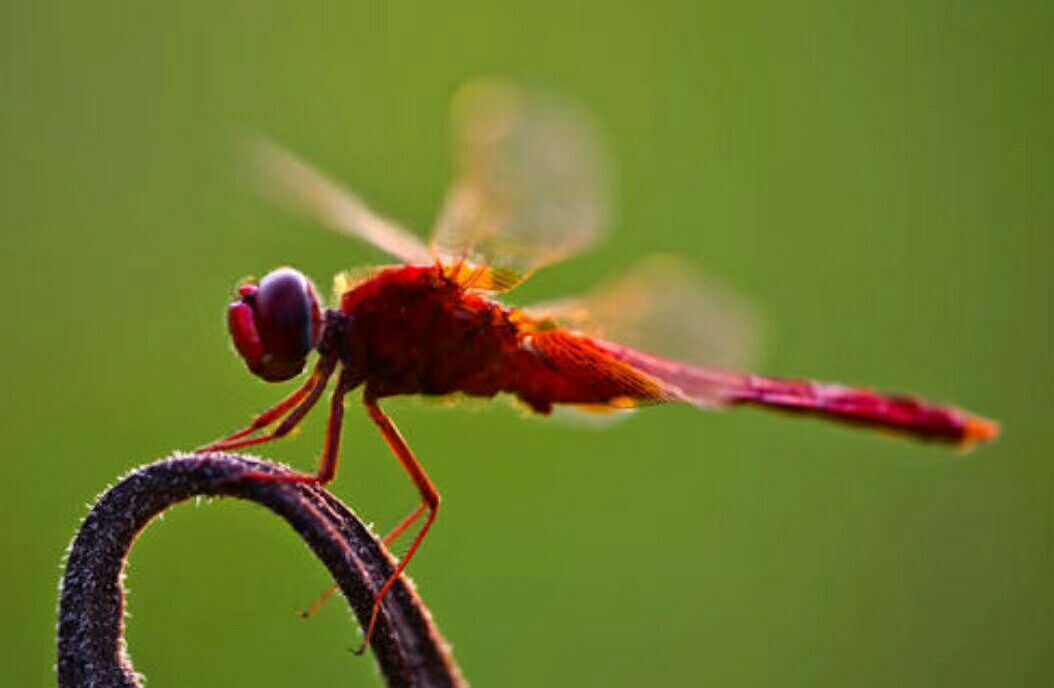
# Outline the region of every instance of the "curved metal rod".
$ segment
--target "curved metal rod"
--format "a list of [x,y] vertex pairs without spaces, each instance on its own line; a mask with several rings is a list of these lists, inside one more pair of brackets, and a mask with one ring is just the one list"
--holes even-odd
[[[251,472],[286,473],[290,471],[275,464],[224,453],[178,456],[141,467],[122,479],[99,499],[85,520],[68,553],[59,606],[57,673],[60,688],[91,686],[101,688],[140,688],[141,684],[128,656],[124,636],[124,594],[122,582],[126,558],[138,534],[158,515],[175,504],[196,496],[225,496],[255,501],[285,519],[329,570],[362,625],[369,620],[375,593],[395,570],[392,558],[364,524],[344,505],[324,489],[309,485],[265,482],[245,477]],[[370,647],[389,686],[465,686],[449,649],[411,585],[403,577],[386,598]]]

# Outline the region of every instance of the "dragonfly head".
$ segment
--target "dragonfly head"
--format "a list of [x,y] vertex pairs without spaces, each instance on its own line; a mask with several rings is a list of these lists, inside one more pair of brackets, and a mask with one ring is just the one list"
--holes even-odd
[[308,355],[318,345],[321,321],[321,311],[314,286],[301,272],[285,266],[268,273],[257,284],[243,283],[238,290],[238,299],[228,306],[228,326],[235,348],[245,361],[250,371],[269,382],[277,382],[290,379],[302,371]]

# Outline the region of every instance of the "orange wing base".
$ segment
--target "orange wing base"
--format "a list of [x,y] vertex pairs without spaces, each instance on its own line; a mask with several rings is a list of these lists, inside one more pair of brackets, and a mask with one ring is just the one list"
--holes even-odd
[[679,400],[660,381],[630,365],[618,360],[587,338],[558,329],[544,332],[533,332],[523,337],[517,375],[517,394],[537,412],[548,413],[553,404],[571,404],[610,408],[616,410],[632,408],[644,404]]

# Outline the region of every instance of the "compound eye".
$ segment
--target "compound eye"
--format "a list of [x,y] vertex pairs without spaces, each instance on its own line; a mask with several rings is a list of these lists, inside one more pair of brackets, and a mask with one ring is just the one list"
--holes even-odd
[[262,342],[256,329],[255,318],[252,307],[249,303],[243,300],[232,303],[228,308],[228,324],[230,333],[236,349],[241,356],[249,362],[251,368],[253,363],[259,361],[266,353]]
[[321,318],[321,311],[313,285],[304,275],[290,268],[281,268],[266,275],[257,286],[245,285],[239,289],[240,299],[228,308],[228,323],[235,346],[253,372],[268,381],[280,381],[289,379],[300,373],[308,355],[318,342]]

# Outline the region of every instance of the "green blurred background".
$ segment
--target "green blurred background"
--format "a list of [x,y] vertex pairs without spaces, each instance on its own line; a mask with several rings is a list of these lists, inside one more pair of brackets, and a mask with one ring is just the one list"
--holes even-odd
[[[445,509],[411,573],[474,685],[1049,685],[1054,667],[1054,469],[1050,428],[1054,190],[1053,7],[1050,2],[727,3],[538,3],[502,10],[499,3],[299,3],[3,3],[0,84],[4,280],[0,587],[5,591],[0,660],[11,686],[52,684],[56,590],[63,551],[95,495],[133,466],[223,435],[283,393],[248,376],[228,345],[222,311],[238,278],[292,263],[327,288],[333,272],[381,260],[376,252],[292,218],[244,192],[234,173],[234,145],[245,132],[266,131],[352,185],[379,208],[424,232],[451,177],[445,106],[457,85],[478,74],[502,75],[579,100],[600,122],[614,162],[616,216],[610,241],[590,256],[547,272],[516,295],[525,301],[580,290],[652,251],[677,252],[746,293],[766,313],[771,338],[764,372],[864,383],[956,402],[1004,421],[1004,439],[971,455],[758,412],[704,415],[687,408],[653,409],[602,433],[523,417],[503,403],[465,412],[405,400],[387,405],[445,495]],[[134,661],[153,686],[377,685],[375,665],[347,653],[360,635],[339,602],[306,623],[293,615],[329,584],[323,570],[279,520],[249,505],[226,502],[177,508],[145,533],[131,559],[129,642]],[[351,412],[337,493],[382,530],[415,505],[415,493],[362,414]],[[302,435],[262,453],[312,470],[323,420],[317,412]]]

